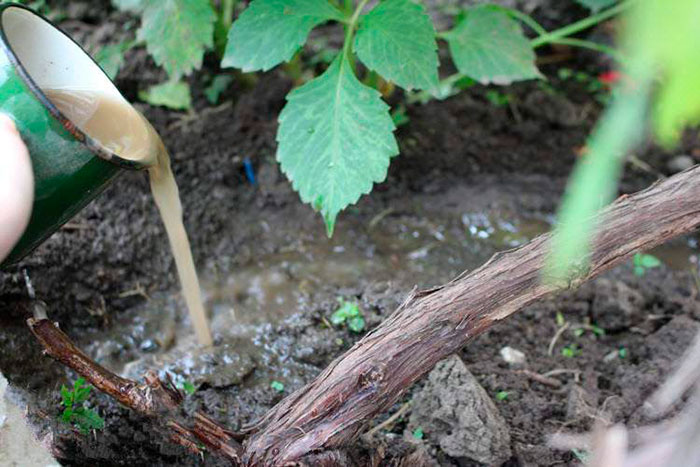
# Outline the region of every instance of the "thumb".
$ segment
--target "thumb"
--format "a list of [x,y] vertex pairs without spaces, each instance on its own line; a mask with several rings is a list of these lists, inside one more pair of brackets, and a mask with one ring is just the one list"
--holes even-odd
[[20,136],[12,119],[4,114],[0,114],[0,262],[4,259],[21,236],[29,221],[34,195],[34,182],[31,162],[28,151]]

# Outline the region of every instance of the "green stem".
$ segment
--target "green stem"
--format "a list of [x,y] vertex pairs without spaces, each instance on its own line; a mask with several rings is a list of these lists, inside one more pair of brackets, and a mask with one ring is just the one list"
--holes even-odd
[[370,0],[361,0],[355,10],[352,16],[346,26],[346,31],[344,43],[343,48],[343,53],[349,57],[350,50],[355,29],[360,15],[364,7],[368,2]]
[[221,5],[221,23],[227,32],[233,21],[233,17],[236,0],[222,0]]
[[530,16],[516,9],[512,8],[504,7],[500,7],[504,12],[516,19],[520,21],[526,25],[538,34],[538,36],[542,36],[548,34],[545,28],[542,26]]
[[593,50],[610,56],[617,61],[621,63],[624,61],[623,55],[615,49],[606,45],[590,41],[571,38],[561,38],[550,41],[551,44],[557,44],[566,45]]
[[553,42],[560,39],[574,34],[591,27],[607,19],[617,15],[631,6],[636,0],[627,0],[617,5],[595,14],[576,22],[551,32],[541,35],[530,42],[533,49]]

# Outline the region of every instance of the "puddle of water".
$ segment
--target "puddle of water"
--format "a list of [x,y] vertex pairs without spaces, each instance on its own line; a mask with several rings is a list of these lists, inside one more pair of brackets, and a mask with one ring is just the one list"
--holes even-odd
[[207,383],[211,386],[248,383],[270,376],[292,378],[296,368],[287,355],[291,350],[269,345],[265,339],[272,326],[331,296],[360,293],[367,282],[379,283],[388,281],[408,291],[415,285],[424,287],[446,282],[462,271],[477,267],[497,251],[520,245],[549,229],[551,223],[545,218],[469,213],[459,216],[438,211],[420,215],[386,215],[377,223],[351,223],[332,238],[304,236],[277,253],[261,256],[252,263],[235,268],[232,274],[219,277],[213,274],[202,277],[202,287],[206,309],[210,310],[212,331],[219,345],[211,349],[199,349],[182,321],[186,319],[178,294],[162,294],[122,316],[104,335],[91,337],[90,354],[96,356],[98,361],[128,377],[138,377],[148,368],[170,371],[195,384]]
[[658,258],[669,268],[673,270],[688,270],[692,268],[697,268],[698,242],[697,238],[693,236],[688,236],[659,246],[648,252],[650,254]]

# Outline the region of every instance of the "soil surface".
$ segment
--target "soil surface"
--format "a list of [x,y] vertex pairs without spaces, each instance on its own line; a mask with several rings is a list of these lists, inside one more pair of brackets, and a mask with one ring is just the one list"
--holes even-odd
[[[144,173],[124,173],[95,201],[17,267],[0,274],[0,371],[9,382],[8,396],[26,407],[31,424],[65,465],[188,465],[221,463],[215,456],[196,457],[169,443],[157,424],[134,414],[100,393],[90,396],[90,403],[105,418],[105,429],[86,437],[59,421],[61,384],[71,384],[77,376],[41,354],[24,321],[31,306],[21,273],[25,269],[51,317],[93,358],[123,375],[137,379],[148,369],[171,373],[178,384],[191,383],[196,388],[182,408],[188,414],[200,409],[234,430],[257,419],[284,396],[310,380],[362,335],[328,322],[340,299],[358,303],[369,330],[386,318],[412,288],[439,284],[483,263],[495,252],[516,246],[549,229],[567,178],[602,107],[584,84],[556,78],[559,66],[599,73],[600,63],[569,52],[565,62],[541,66],[550,81],[521,83],[499,90],[511,96],[511,105],[500,107],[489,102],[488,90],[477,86],[445,100],[407,106],[408,123],[396,131],[402,153],[393,160],[387,180],[340,216],[333,239],[327,239],[320,216],[300,200],[274,161],[276,118],[293,83],[280,69],[260,75],[252,88],[239,78],[214,108],[204,98],[201,91],[218,71],[214,55],[191,80],[196,106],[189,114],[139,104],[170,150],[216,342],[214,349],[197,349],[179,291],[172,257]],[[638,278],[629,263],[576,290],[536,303],[476,339],[458,355],[492,401],[510,436],[510,455],[505,465],[561,465],[577,461],[576,454],[549,449],[546,437],[560,431],[584,432],[600,419],[636,426],[648,422],[641,404],[677,362],[698,328],[700,304],[690,258],[696,258],[697,239],[693,235],[654,251],[665,263]],[[449,454],[441,441],[451,428],[412,417],[410,410],[362,444],[388,447],[383,466],[418,458],[427,465],[455,466],[478,465],[473,459]],[[109,9],[72,1],[61,24],[89,49],[133,34],[133,18]],[[637,191],[668,172],[667,163],[675,154],[696,154],[691,134],[673,155],[650,146],[636,155],[649,166],[627,165],[620,192]],[[130,51],[116,84],[134,101],[139,90],[166,78],[141,48]],[[370,424],[374,427],[409,401],[430,399],[417,396],[426,383],[420,382],[392,410]],[[499,353],[506,345],[525,354],[525,363],[512,367]],[[525,377],[523,369],[555,378],[561,386],[554,388]],[[250,161],[256,176],[254,185],[246,175],[244,161]],[[430,377],[433,386],[465,378]],[[284,384],[281,393],[271,387],[273,380]],[[388,100],[402,102],[398,93]]]

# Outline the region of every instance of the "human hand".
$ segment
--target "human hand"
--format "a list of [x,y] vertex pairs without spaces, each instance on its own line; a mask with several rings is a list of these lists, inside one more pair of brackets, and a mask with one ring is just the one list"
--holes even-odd
[[28,224],[32,208],[34,193],[34,182],[33,173],[28,151],[20,136],[12,119],[0,113],[0,262],[8,255],[21,236]]

